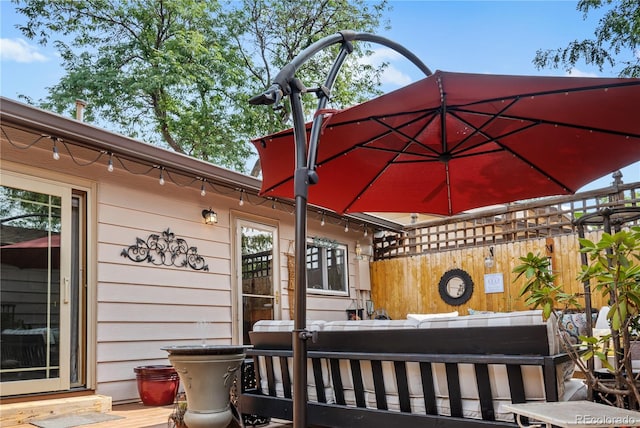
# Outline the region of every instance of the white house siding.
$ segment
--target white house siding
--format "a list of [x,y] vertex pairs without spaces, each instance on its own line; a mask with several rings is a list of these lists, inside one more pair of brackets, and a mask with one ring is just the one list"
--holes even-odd
[[[124,182],[102,182],[99,187],[98,228],[98,265],[97,392],[112,396],[114,402],[138,399],[133,367],[151,364],[169,364],[163,346],[201,343],[203,330],[195,326],[198,321],[206,321],[206,336],[208,343],[232,344],[232,294],[230,236],[228,218],[222,198],[210,193],[204,197],[200,196],[198,188],[180,188],[169,182],[160,187],[156,179],[144,177],[125,178]],[[209,271],[195,270],[188,267],[158,266],[145,262],[135,262],[120,255],[123,250],[136,243],[137,238],[145,240],[152,234],[159,234],[168,229],[204,257]],[[219,214],[219,223],[212,226],[204,225],[200,212],[211,205]]]
[[[87,180],[96,184],[95,194],[89,195],[97,214],[97,221],[87,226],[95,232],[95,242],[88,242],[89,251],[97,259],[96,276],[89,278],[89,296],[95,296],[89,304],[89,320],[96,319],[95,324],[89,326],[89,356],[95,355],[95,360],[88,361],[89,387],[95,387],[97,393],[111,396],[114,403],[138,400],[134,366],[153,364],[169,364],[162,346],[200,343],[202,334],[196,327],[197,321],[207,321],[206,332],[208,343],[228,344],[233,342],[233,288],[232,234],[231,214],[239,218],[248,213],[248,219],[265,218],[278,225],[279,245],[281,312],[275,316],[289,318],[287,253],[293,253],[294,217],[290,212],[271,208],[270,202],[259,206],[257,197],[245,198],[245,206],[238,206],[239,193],[224,189],[229,194],[219,195],[211,187],[203,198],[197,182],[185,187],[187,180],[178,176],[181,186],[175,185],[165,174],[166,184],[160,187],[155,170],[146,176],[124,171],[116,162],[114,173],[106,172],[106,159],[90,166],[79,165],[71,161],[67,153],[61,149],[61,160],[52,161],[50,147],[36,146],[23,151],[15,149],[2,142],[2,162],[16,162],[18,171],[27,169],[31,176],[49,178],[69,177],[64,181]],[[368,285],[358,285],[354,249],[357,240],[363,241],[362,229],[344,232],[344,224],[337,225],[330,222],[321,227],[319,216],[311,215],[308,224],[308,236],[320,236],[346,244],[349,249],[349,297],[308,294],[308,319],[346,319],[345,311],[351,304],[357,290],[367,289]],[[209,268],[208,272],[173,266],[155,266],[149,263],[137,263],[121,256],[121,251],[136,243],[136,238],[146,239],[152,234],[160,234],[168,228],[179,238],[183,239],[203,256]],[[212,207],[218,214],[218,224],[211,226],[203,224],[201,210]],[[131,171],[143,171],[149,167],[128,163]],[[82,151],[87,159],[95,159],[95,152]]]
[[[180,188],[170,183],[160,186],[155,178],[125,178],[124,182],[109,181],[100,183],[98,199],[98,288],[97,369],[98,393],[112,396],[115,402],[138,400],[133,367],[150,364],[168,364],[163,346],[201,343],[201,330],[195,325],[199,321],[206,321],[208,343],[232,344],[232,276],[230,212],[238,209],[236,196],[227,197],[209,193],[202,198],[197,187]],[[196,248],[208,265],[209,272],[177,267],[155,266],[149,263],[136,263],[120,255],[121,251],[136,242],[136,238],[146,239],[151,234],[159,234],[167,228]],[[294,237],[293,218],[288,212],[244,203],[244,208],[267,219],[279,221],[281,273],[281,296],[287,296],[288,271],[286,254]],[[309,319],[346,319],[345,311],[355,294],[355,268],[352,262],[349,279],[351,297],[318,295],[309,294],[308,315]],[[341,225],[319,227],[319,221],[311,220],[309,235],[322,235],[354,247],[353,236],[359,233],[345,233]],[[203,224],[200,212],[210,206],[218,213],[218,224],[211,226]],[[282,305],[282,318],[289,318],[288,299]]]

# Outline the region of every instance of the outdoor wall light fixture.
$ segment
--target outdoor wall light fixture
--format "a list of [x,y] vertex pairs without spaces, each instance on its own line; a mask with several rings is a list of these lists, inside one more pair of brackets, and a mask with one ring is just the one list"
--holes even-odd
[[359,243],[356,243],[355,249],[356,259],[357,260],[361,260],[362,258],[362,249]]
[[484,263],[485,267],[488,269],[492,268],[494,265],[494,247],[490,247],[489,250],[489,254],[486,258],[485,256]]
[[554,242],[553,238],[547,238],[546,241],[545,246],[546,256],[549,264],[548,268],[550,272],[553,272],[553,260],[554,246]]
[[218,221],[217,217],[217,213],[210,208],[202,211],[202,216],[205,220],[205,224],[210,225],[216,224]]
[[365,301],[366,311],[370,319],[371,316],[374,312],[374,302],[371,300],[367,300]]

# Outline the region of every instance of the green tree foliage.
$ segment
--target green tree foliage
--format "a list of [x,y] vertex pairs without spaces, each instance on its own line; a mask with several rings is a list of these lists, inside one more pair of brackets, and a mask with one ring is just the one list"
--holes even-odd
[[621,64],[622,68],[619,72],[620,77],[640,77],[640,2],[636,0],[580,0],[577,9],[586,17],[588,13],[597,9],[603,9],[604,15],[600,20],[592,39],[574,40],[565,48],[542,50],[538,50],[533,62],[539,68],[552,67],[557,68],[562,67],[567,71],[574,67],[580,59],[586,63],[596,65],[602,71],[605,65],[613,67]]
[[[123,134],[240,171],[246,171],[245,163],[251,152],[248,139],[281,129],[288,124],[288,112],[259,109],[248,104],[247,99],[266,88],[277,71],[307,45],[338,30],[374,31],[379,24],[386,2],[374,3],[363,0],[291,1],[245,0],[223,4],[215,0],[146,0],[124,1],[100,0],[13,0],[27,20],[20,29],[25,36],[42,44],[54,43],[61,56],[66,75],[50,89],[46,99],[35,102],[41,107],[60,113],[73,114],[76,98],[88,102],[84,120],[108,127]],[[379,70],[360,65],[354,60],[346,70],[346,76],[336,88],[335,101],[339,106],[357,102],[375,93]],[[303,72],[312,86],[324,81],[323,67],[331,62],[332,58],[320,58]],[[360,46],[353,56],[356,60],[368,52]]]
[[[243,53],[248,71],[252,77],[251,95],[256,95],[268,87],[279,70],[296,57],[304,48],[326,36],[345,30],[352,30],[364,32],[374,32],[381,22],[383,12],[386,8],[386,1],[379,3],[364,0],[346,1],[321,1],[307,0],[276,2],[268,0],[243,0],[230,16],[229,22],[232,26],[229,32],[235,37],[237,48]],[[377,69],[358,60],[371,53],[366,44],[355,43],[354,52],[343,67],[341,77],[336,83],[331,100],[334,107],[340,108],[366,100],[378,93],[375,88],[379,83],[380,74],[384,66]],[[307,87],[316,87],[323,84],[339,47],[335,46],[333,50],[322,52],[307,62],[297,74]],[[269,132],[281,130],[285,126],[290,126],[288,105],[285,110],[277,113],[278,120],[271,121]],[[304,99],[309,110],[315,106],[315,97],[308,97]]]

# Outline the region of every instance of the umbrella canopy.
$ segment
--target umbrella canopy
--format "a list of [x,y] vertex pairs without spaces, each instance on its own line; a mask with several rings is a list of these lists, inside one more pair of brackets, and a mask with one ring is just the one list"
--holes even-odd
[[[338,112],[324,111],[323,129],[318,142],[317,162],[318,184],[309,187],[309,203],[331,209],[339,213],[360,212],[412,212],[451,215],[474,208],[536,197],[574,193],[583,185],[640,159],[640,79],[518,76],[437,72],[425,79],[372,100]],[[293,129],[252,141],[259,152],[263,173],[262,195],[293,198],[293,176],[295,157]]]

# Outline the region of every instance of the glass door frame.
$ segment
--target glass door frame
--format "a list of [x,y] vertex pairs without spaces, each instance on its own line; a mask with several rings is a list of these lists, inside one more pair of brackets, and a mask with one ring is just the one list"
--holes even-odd
[[60,263],[60,300],[59,337],[57,338],[59,365],[58,377],[46,379],[37,379],[6,382],[2,383],[2,396],[52,391],[62,391],[70,388],[70,313],[71,307],[69,303],[70,297],[72,229],[72,188],[52,182],[28,178],[20,174],[14,174],[9,171],[3,170],[0,179],[0,185],[35,192],[57,196],[61,198]]
[[281,319],[281,302],[282,298],[281,293],[280,273],[281,269],[280,258],[279,231],[278,222],[273,220],[257,216],[253,216],[245,213],[231,212],[233,253],[234,263],[233,285],[234,291],[232,294],[232,318],[236,324],[233,330],[233,341],[237,344],[242,344],[243,340],[243,311],[242,266],[242,227],[249,227],[268,231],[273,234],[272,276],[273,286],[273,299],[274,303],[273,312],[273,319]]

